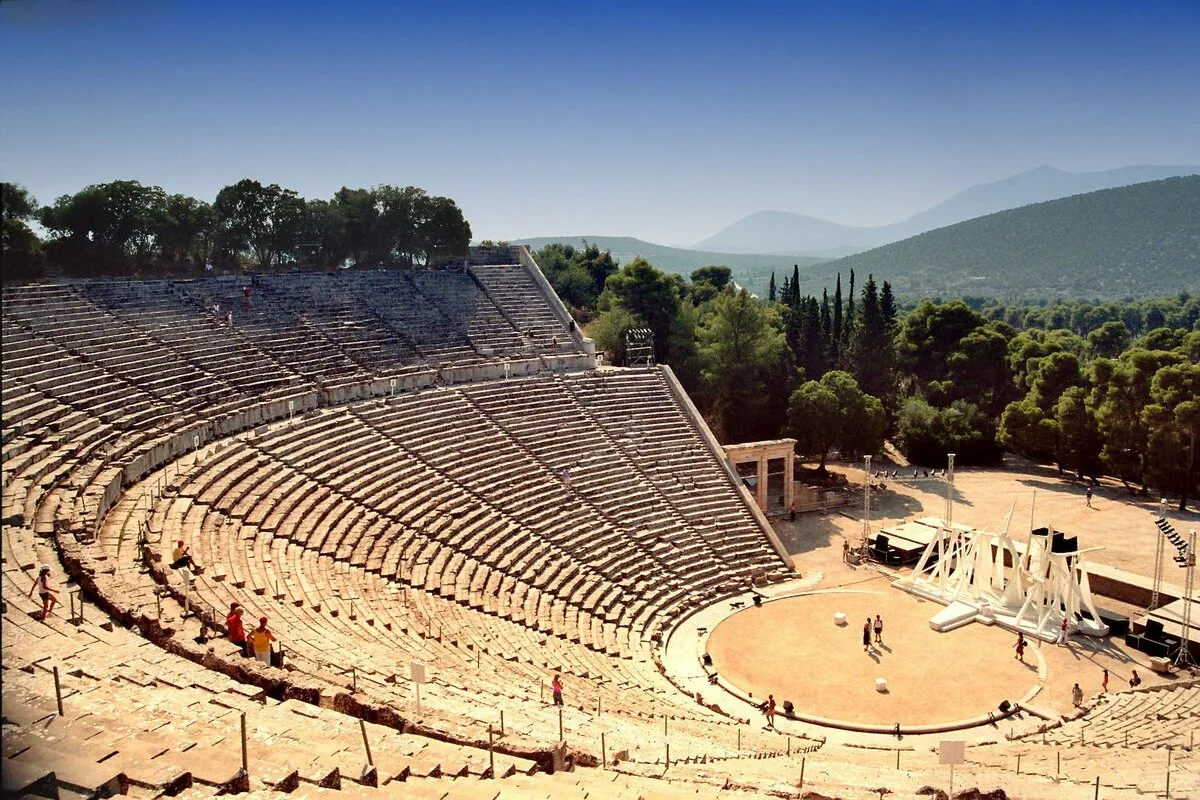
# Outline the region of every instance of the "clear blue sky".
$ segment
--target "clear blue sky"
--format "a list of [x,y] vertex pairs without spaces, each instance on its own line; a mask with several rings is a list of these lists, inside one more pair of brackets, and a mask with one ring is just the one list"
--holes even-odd
[[282,184],[310,197],[328,197],[342,185],[413,184],[457,200],[479,239],[568,234],[632,235],[667,244],[691,244],[756,210],[783,209],[849,224],[880,224],[902,219],[970,186],[1045,164],[1079,172],[1139,164],[1200,164],[1200,1],[1176,2],[744,2],[740,3],[512,2],[174,2],[170,0],[2,0],[0,18],[0,178],[26,185],[42,203],[95,182],[127,177],[210,200],[221,186],[247,176]]

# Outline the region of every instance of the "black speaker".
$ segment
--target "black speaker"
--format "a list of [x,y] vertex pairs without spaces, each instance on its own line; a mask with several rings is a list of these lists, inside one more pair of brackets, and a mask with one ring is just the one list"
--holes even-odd
[[1004,700],[1000,702],[999,707],[1000,712],[1004,713],[1008,712],[1011,706],[1010,702],[1008,700]]
[[762,599],[761,595],[755,594],[754,597],[754,604],[756,607],[760,607],[762,603]]
[[785,700],[783,703],[783,707],[785,714],[791,715],[794,711],[794,707],[793,703],[789,700]]
[[713,663],[711,655],[709,653],[705,653],[702,660],[704,665],[711,667]]

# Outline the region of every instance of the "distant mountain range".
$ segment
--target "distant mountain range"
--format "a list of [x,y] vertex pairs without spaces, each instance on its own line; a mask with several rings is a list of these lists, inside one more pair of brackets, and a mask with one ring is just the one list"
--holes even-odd
[[999,296],[1014,299],[1071,297],[1112,298],[1173,294],[1179,291],[1200,292],[1200,176],[1188,176],[1101,190],[999,212],[929,231],[908,239],[819,265],[819,272],[848,274],[852,268],[861,278],[872,272],[878,280],[890,280],[897,294],[909,297]]
[[1072,173],[1044,166],[999,181],[969,188],[933,207],[898,223],[876,227],[854,227],[784,211],[761,211],[748,216],[693,246],[698,250],[748,254],[789,254],[831,258],[902,240],[932,230],[1008,209],[1105,189],[1200,173],[1200,166],[1134,166],[1100,172]]
[[702,266],[723,265],[731,267],[735,281],[759,294],[765,293],[769,274],[775,270],[782,278],[785,269],[790,276],[793,265],[807,267],[829,259],[820,258],[772,255],[735,254],[668,247],[629,237],[595,236],[564,236],[560,237],[538,237],[512,240],[511,244],[525,244],[533,252],[552,243],[570,244],[580,249],[586,243],[594,244],[602,250],[608,250],[619,263],[623,264],[641,256],[661,270],[686,276]]

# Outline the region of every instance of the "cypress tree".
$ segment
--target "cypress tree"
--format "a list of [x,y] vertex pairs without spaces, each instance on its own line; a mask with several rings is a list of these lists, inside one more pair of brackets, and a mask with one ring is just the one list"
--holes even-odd
[[772,271],[770,278],[769,285],[768,298],[770,302],[775,303],[777,298],[776,293],[775,275]]

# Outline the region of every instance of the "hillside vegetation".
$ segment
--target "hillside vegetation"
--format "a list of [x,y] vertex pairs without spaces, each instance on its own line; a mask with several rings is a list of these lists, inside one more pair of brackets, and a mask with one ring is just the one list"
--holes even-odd
[[932,231],[895,243],[821,265],[827,271],[889,274],[897,295],[910,297],[967,295],[1018,298],[1073,297],[1108,298],[1139,297],[1200,290],[1200,176],[1188,176],[1093,192],[1001,212]]
[[[824,258],[781,255],[750,255],[676,248],[657,244],[631,237],[593,236],[563,236],[514,239],[512,244],[523,244],[536,251],[552,244],[568,245],[577,249],[584,249],[590,244],[607,251],[618,264],[628,263],[638,258],[644,258],[664,272],[685,276],[704,266],[721,265],[730,267],[734,281],[755,294],[765,295],[771,273],[789,274],[795,265],[805,268],[822,263]],[[821,272],[819,277],[813,276],[813,286],[821,285],[826,273]]]

